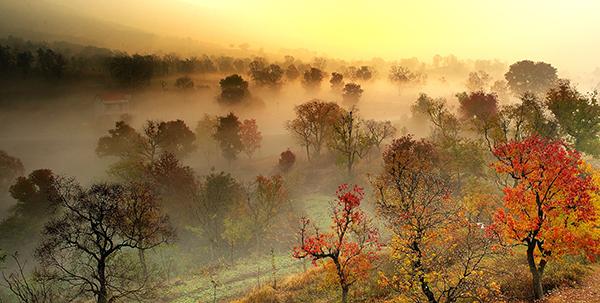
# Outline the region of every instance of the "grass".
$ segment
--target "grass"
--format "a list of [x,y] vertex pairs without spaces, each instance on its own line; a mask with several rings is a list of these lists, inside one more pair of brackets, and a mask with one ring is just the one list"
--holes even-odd
[[[250,256],[229,265],[224,265],[212,270],[200,270],[195,274],[181,278],[172,283],[164,293],[162,302],[179,303],[213,302],[213,281],[217,282],[216,295],[216,301],[221,302],[236,298],[259,286],[256,272],[260,269],[260,287],[272,283],[272,259],[268,256],[257,258]],[[317,227],[324,229],[328,228],[330,223],[330,208],[332,196],[320,194],[311,194],[302,199],[301,204],[305,213]],[[294,259],[291,255],[291,251],[281,251],[274,256],[276,271],[275,275],[279,284],[287,276],[303,272],[304,266],[311,267],[310,263]]]

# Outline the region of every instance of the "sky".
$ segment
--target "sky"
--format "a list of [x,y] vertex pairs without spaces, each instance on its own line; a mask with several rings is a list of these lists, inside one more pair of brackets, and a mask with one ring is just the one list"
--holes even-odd
[[345,1],[313,0],[294,1],[290,0],[172,0],[168,1],[148,0],[106,0],[100,1],[78,0],[46,0],[93,17],[134,27],[160,34],[183,37],[226,45],[248,43],[251,48],[270,50],[303,48],[343,59],[367,59],[378,57],[390,60],[414,56],[423,59],[429,59],[436,54],[444,55],[453,54],[463,58],[484,59],[496,58],[510,62],[526,58],[547,61],[591,71],[597,64],[597,51],[600,44],[600,22],[598,16],[600,1],[585,0],[451,0],[386,1],[370,0],[349,0]]

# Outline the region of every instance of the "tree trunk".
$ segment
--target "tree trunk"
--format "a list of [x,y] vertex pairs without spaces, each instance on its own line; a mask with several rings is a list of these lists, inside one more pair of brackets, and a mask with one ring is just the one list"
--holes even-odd
[[143,249],[138,249],[138,255],[141,266],[142,266],[142,270],[144,278],[145,278],[148,276],[147,267],[145,259],[145,250]]
[[106,281],[105,269],[106,267],[105,261],[106,260],[102,259],[98,262],[97,266],[97,270],[99,286],[97,297],[97,303],[107,303],[108,301],[108,297]]
[[532,275],[532,285],[534,293],[534,299],[538,300],[544,298],[544,291],[542,281],[546,260],[542,259],[540,262],[539,267],[535,262],[534,249],[535,251],[535,242],[530,242],[532,243],[528,243],[527,256],[528,263],[530,271]]
[[347,303],[347,299],[349,290],[349,287],[347,286],[342,286],[342,292],[341,303]]

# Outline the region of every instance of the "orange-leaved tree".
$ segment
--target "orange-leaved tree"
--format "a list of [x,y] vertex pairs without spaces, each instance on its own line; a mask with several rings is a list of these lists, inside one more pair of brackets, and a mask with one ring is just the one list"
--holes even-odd
[[356,185],[351,188],[346,184],[341,184],[336,192],[337,200],[333,207],[331,232],[322,234],[316,227],[314,234],[308,236],[307,231],[309,220],[305,218],[302,219],[302,226],[300,230],[300,245],[293,248],[293,257],[301,259],[306,258],[312,259],[313,264],[317,266],[317,261],[322,260],[326,262],[321,264],[328,265],[333,264],[341,289],[341,303],[347,302],[349,289],[359,278],[363,278],[368,274],[373,262],[376,258],[376,253],[380,248],[378,231],[370,223],[360,208],[360,204],[364,197],[364,192],[362,188]]
[[495,147],[494,154],[498,160],[492,165],[497,172],[507,174],[514,180],[513,185],[504,187],[504,205],[495,215],[493,224],[489,227],[489,231],[497,235],[508,244],[525,246],[528,264],[531,272],[535,299],[543,298],[544,293],[542,283],[542,279],[546,265],[550,260],[565,254],[575,254],[583,252],[592,257],[600,251],[600,239],[594,229],[598,211],[591,199],[591,194],[596,190],[590,175],[586,173],[579,153],[565,145],[562,141],[544,139],[535,135],[518,141],[510,141]]

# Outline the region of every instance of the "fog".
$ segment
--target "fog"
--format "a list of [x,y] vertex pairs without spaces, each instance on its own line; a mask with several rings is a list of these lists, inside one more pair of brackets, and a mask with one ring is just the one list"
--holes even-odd
[[[505,1],[504,5],[463,0],[451,3],[421,2],[408,3],[309,1],[299,3],[275,1],[148,1],[10,0],[0,4],[0,302],[149,302],[178,303],[197,302],[278,303],[289,302],[459,302],[464,297],[480,302],[529,302],[571,285],[585,284],[598,273],[597,264],[582,258],[597,256],[600,246],[597,228],[599,211],[600,106],[597,101],[600,70],[595,59],[599,41],[586,33],[600,31],[594,13],[599,7],[594,1],[573,3]],[[547,262],[552,263],[545,280],[541,278]],[[553,192],[542,204],[539,196]]]

